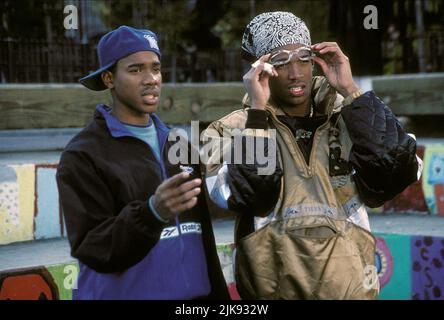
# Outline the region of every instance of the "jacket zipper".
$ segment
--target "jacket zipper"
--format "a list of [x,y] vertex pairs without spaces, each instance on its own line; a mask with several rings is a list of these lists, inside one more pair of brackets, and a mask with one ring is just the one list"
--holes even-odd
[[[164,150],[166,143],[166,141],[165,141],[162,146],[161,151],[160,149],[159,165],[161,169],[161,172],[162,182],[166,180],[168,177],[168,175],[167,175],[164,163],[163,154],[164,156]],[[181,235],[180,225],[179,222],[178,215],[176,215],[175,220],[176,226],[178,229],[179,235]],[[148,145],[150,148],[153,153],[151,146],[149,145]]]
[[[181,260],[184,260],[185,248],[185,247],[180,226],[179,214],[176,214],[175,219],[175,223],[178,230],[178,235],[180,246],[180,254]],[[163,181],[167,179],[168,178],[164,164],[164,159],[163,159],[165,144],[166,146],[166,141],[162,144],[162,148],[160,152],[159,163],[159,164],[161,168],[161,173]],[[182,270],[182,275],[187,289],[187,291],[190,286],[189,282],[185,273],[183,269]]]
[[292,137],[291,142],[293,146],[296,150],[296,152],[299,162],[302,166],[304,170],[305,175],[309,177],[313,177],[313,164],[315,152],[318,144],[317,140],[318,140],[319,133],[318,131],[322,130],[327,125],[330,120],[331,115],[328,115],[327,120],[315,130],[315,133],[313,139],[313,144],[310,151],[309,164],[308,166],[306,162],[301,151],[297,142],[290,129],[277,118],[273,112],[271,112],[273,119],[277,124],[281,126],[284,131]]

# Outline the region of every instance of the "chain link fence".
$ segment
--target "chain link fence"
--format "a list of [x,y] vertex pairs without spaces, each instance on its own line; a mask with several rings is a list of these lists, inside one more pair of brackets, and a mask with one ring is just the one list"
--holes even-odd
[[[27,41],[0,40],[0,83],[70,83],[77,82],[79,78],[98,68],[99,64],[96,52],[96,46],[92,44],[81,44],[70,41],[56,42],[49,43],[44,41],[31,40]],[[179,54],[163,53],[162,61],[163,82],[212,82],[241,81],[245,66],[241,61],[239,50],[233,50],[198,52]]]

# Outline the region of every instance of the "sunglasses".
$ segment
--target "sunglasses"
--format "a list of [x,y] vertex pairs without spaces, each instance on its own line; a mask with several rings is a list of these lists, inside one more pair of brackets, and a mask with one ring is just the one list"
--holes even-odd
[[295,54],[299,61],[306,62],[310,61],[315,55],[311,49],[307,47],[300,47],[300,48],[293,50],[280,50],[272,54],[268,62],[269,63],[274,66],[278,66],[286,64],[290,62]]

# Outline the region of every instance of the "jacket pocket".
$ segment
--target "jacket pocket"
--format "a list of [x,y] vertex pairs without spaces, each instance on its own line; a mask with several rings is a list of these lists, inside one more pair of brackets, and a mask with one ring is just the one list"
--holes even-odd
[[[367,250],[373,248],[372,244],[373,238],[347,221],[334,221],[325,217],[297,217],[289,224],[284,224],[279,221],[272,223],[255,233],[242,239],[239,243],[236,256],[236,277],[239,292],[243,298],[258,299],[370,299],[375,297],[377,290],[367,290],[365,284],[365,269],[367,264],[372,263],[375,251],[361,252],[364,243]],[[357,242],[355,237],[365,237]],[[311,224],[306,225],[303,220]]]

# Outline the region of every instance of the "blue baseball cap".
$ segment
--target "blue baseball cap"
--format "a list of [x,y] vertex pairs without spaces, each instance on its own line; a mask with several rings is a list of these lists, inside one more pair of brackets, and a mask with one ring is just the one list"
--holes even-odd
[[80,79],[79,82],[91,90],[99,91],[107,89],[101,78],[101,73],[114,65],[119,60],[133,53],[141,51],[150,51],[156,53],[161,58],[160,50],[158,46],[157,37],[155,33],[147,29],[137,29],[126,26],[120,26],[120,27],[104,35],[99,41],[97,50],[100,67],[99,69]]

